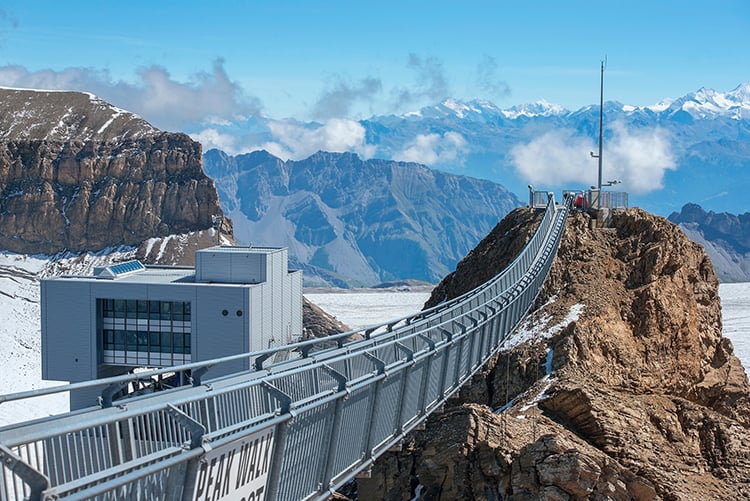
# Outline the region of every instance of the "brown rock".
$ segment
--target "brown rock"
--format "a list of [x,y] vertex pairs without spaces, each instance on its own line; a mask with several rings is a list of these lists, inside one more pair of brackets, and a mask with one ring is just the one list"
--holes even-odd
[[[53,92],[0,89],[0,249],[23,253],[55,253],[61,251],[101,250],[110,246],[136,245],[148,238],[186,233],[211,227],[211,215],[222,214],[214,182],[203,173],[201,146],[186,135],[161,132],[137,116],[114,107],[90,94],[74,92]],[[231,233],[231,224],[227,221],[225,231]]]
[[[378,460],[374,471],[388,491],[372,489],[371,481],[359,481],[360,499],[412,499],[418,484],[425,499],[665,499],[669,500],[750,499],[750,386],[729,341],[722,337],[718,284],[706,254],[666,220],[637,209],[613,212],[610,228],[596,228],[586,213],[571,214],[555,263],[525,327],[540,332],[534,340],[499,354],[453,399],[445,414],[430,418],[426,431],[412,433],[412,446],[397,454],[398,460]],[[511,240],[527,241],[539,217],[532,209],[523,208],[510,213],[434,292],[432,302],[459,295],[499,272],[520,249]],[[398,466],[400,478],[409,473],[412,482],[387,483]],[[544,367],[547,350],[552,352],[552,373],[547,375]],[[491,412],[511,401],[513,405],[498,414]]]
[[321,308],[307,300],[303,296],[303,322],[306,338],[317,337],[324,337],[335,334],[346,332],[352,330],[347,326]]

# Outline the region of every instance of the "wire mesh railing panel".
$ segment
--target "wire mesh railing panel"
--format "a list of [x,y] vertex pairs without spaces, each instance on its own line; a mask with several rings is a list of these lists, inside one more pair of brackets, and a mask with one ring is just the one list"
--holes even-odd
[[460,343],[461,349],[458,372],[461,377],[470,372],[471,364],[471,360],[472,343],[475,338],[475,331],[473,330],[468,331],[467,335],[462,338]]
[[322,393],[329,393],[337,388],[338,384],[335,378],[319,366],[313,366],[295,370],[288,374],[282,373],[272,378],[273,385],[277,387],[284,393],[290,396],[293,402],[303,401]]
[[[238,388],[232,391],[220,393],[212,397],[215,416],[211,421],[215,426],[207,427],[207,432],[212,433],[237,424],[255,419],[260,416],[273,414],[278,410],[278,404],[270,396],[265,388],[259,384]],[[195,419],[205,425],[199,418],[200,414],[194,416]]]
[[370,417],[372,410],[372,405],[375,395],[373,387],[369,386],[358,389],[351,393],[344,403],[338,436],[334,442],[335,453],[331,470],[336,474],[344,471],[363,458],[363,453],[366,447],[367,433],[370,423]]
[[423,358],[405,371],[405,375],[406,379],[404,389],[404,394],[402,398],[401,413],[401,426],[411,421],[421,413],[421,403],[420,399],[423,382],[423,379],[427,373],[428,358]]
[[398,351],[398,350],[394,343],[391,342],[386,344],[380,345],[374,350],[373,349],[372,354],[382,361],[388,366],[401,361],[404,356],[404,354]]
[[22,461],[49,478],[51,485],[55,485],[76,479],[112,466],[112,453],[106,427],[101,427],[88,428],[44,439],[18,444],[11,449]]
[[183,463],[128,482],[111,491],[86,498],[92,501],[119,501],[123,500],[144,501],[181,501],[183,497],[183,488],[187,465]]
[[[174,449],[143,457],[141,462],[132,469],[128,470],[106,471],[92,477],[86,477],[81,480],[45,491],[44,499],[62,499],[108,501],[122,500],[151,501],[163,500],[174,501],[182,499],[185,482],[187,463],[179,463],[153,468],[161,462],[179,454],[181,449]],[[149,470],[144,474],[138,472]]]
[[328,449],[334,418],[335,402],[329,402],[323,405],[312,408],[295,417],[289,425],[287,440],[283,453],[283,459],[280,476],[283,480],[279,486],[279,500],[294,500],[303,499],[321,488],[322,474],[327,459],[325,453]]
[[377,367],[376,362],[365,354],[365,352],[358,352],[351,355],[349,359],[350,361],[350,374],[348,374],[350,381],[352,381],[372,375],[377,372]]
[[131,443],[134,449],[134,458],[143,457],[169,447],[181,446],[189,440],[189,433],[164,410],[137,416],[130,420]]
[[381,445],[388,437],[392,436],[396,429],[396,419],[398,415],[400,404],[401,380],[403,376],[403,372],[398,372],[384,380],[380,387],[378,397],[378,405],[374,408],[373,425],[370,442],[373,449]]
[[445,350],[439,350],[438,352],[431,356],[431,362],[429,366],[429,373],[427,376],[427,385],[425,391],[425,395],[424,399],[425,403],[425,407],[429,408],[434,403],[442,397],[443,391],[441,378],[445,367],[446,354]]
[[447,354],[447,359],[445,365],[445,374],[442,391],[444,393],[452,389],[455,383],[457,372],[457,363],[460,347],[459,345],[454,343],[446,348]]

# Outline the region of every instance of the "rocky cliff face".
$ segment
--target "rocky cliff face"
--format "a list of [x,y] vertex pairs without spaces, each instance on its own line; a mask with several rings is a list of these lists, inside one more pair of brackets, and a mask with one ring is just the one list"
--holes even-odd
[[[359,480],[359,499],[411,499],[418,493],[426,499],[640,499],[690,500],[750,498],[750,385],[728,339],[722,337],[718,283],[706,253],[670,222],[635,208],[613,214],[611,228],[593,229],[589,214],[571,214],[555,263],[531,315],[496,357],[441,414],[430,418],[425,431],[413,433],[401,452],[379,458],[371,478]],[[457,271],[436,288],[432,300],[455,296],[500,271],[534,229],[539,215],[524,207],[513,212],[458,265]]]
[[96,250],[119,245],[136,245],[151,237],[178,234],[211,227],[211,214],[222,214],[213,182],[203,173],[201,146],[186,135],[160,132],[138,117],[87,94],[72,92],[47,92],[0,89],[0,235],[0,249],[23,253],[53,253],[66,249],[71,251]]

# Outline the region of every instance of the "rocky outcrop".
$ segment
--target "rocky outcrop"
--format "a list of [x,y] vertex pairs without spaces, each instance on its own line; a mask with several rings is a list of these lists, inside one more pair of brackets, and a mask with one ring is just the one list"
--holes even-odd
[[340,333],[348,332],[352,329],[324,310],[303,297],[303,314],[304,338],[324,337]]
[[222,214],[214,184],[203,172],[201,146],[186,135],[160,132],[138,117],[84,93],[23,91],[4,89],[0,91],[3,133],[0,137],[0,249],[23,253],[53,253],[63,250],[75,251],[96,250],[119,245],[137,245],[151,237],[179,234],[211,227],[211,215]]
[[[390,453],[377,461],[371,478],[359,480],[359,499],[411,499],[418,493],[426,499],[636,499],[641,500],[750,499],[750,385],[728,339],[722,337],[718,282],[704,249],[688,240],[675,225],[636,208],[613,213],[611,227],[596,229],[588,214],[576,213],[570,216],[556,260],[535,307],[496,358],[459,393],[442,414],[430,417],[425,430],[412,433],[401,452]],[[514,211],[458,265],[457,271],[435,290],[432,302],[470,290],[485,274],[496,274],[517,252],[516,240],[528,239],[539,216],[525,207]],[[512,341],[525,336],[531,341],[519,344]]]
[[711,259],[716,273],[721,282],[745,282],[750,281],[750,213],[736,215],[725,213],[706,212],[697,204],[686,204],[679,213],[675,212],[669,215],[669,220],[678,225],[691,240],[702,245]]

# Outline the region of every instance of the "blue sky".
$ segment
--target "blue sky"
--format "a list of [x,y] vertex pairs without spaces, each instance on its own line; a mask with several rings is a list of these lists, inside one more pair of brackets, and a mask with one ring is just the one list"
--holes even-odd
[[175,130],[210,116],[220,120],[234,114],[260,113],[271,118],[326,119],[337,117],[354,118],[414,110],[447,97],[488,99],[503,108],[543,99],[573,109],[598,101],[599,61],[607,55],[605,99],[643,106],[705,87],[727,92],[750,78],[750,3],[746,0],[686,1],[470,1],[293,1],[235,2],[159,1],[99,2],[0,1],[0,85],[91,91],[120,106],[137,112],[159,127]]

